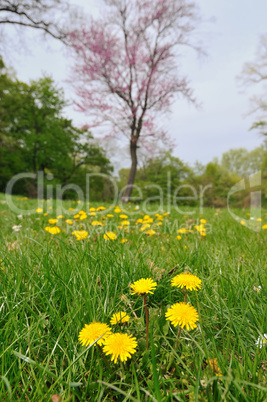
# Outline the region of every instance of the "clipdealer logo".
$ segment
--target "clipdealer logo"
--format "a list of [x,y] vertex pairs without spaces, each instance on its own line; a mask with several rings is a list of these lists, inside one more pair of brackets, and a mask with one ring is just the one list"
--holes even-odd
[[[262,199],[261,182],[262,172],[258,170],[258,172],[248,177],[248,184],[246,187],[246,180],[244,179],[241,180],[232,187],[229,192],[227,198],[227,205],[228,211],[233,218],[238,222],[251,230],[255,231],[259,231],[259,222],[256,220],[261,218],[261,197]],[[242,191],[250,189],[250,219],[245,219],[237,215],[231,210],[230,203],[230,198],[235,194]]]

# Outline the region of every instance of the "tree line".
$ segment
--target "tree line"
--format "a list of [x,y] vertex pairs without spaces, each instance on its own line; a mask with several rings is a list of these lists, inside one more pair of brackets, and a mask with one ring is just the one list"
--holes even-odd
[[[87,130],[75,127],[72,121],[64,116],[64,109],[68,105],[63,92],[50,77],[43,77],[28,84],[20,81],[7,69],[1,58],[0,65],[0,192],[5,192],[8,181],[15,175],[22,172],[43,172],[45,180],[54,187],[58,184],[65,186],[72,183],[77,184],[85,193],[86,187],[86,173],[103,173],[107,175],[113,175],[113,167],[105,152],[94,139],[92,133]],[[184,203],[189,203],[186,197],[192,197],[192,186],[196,189],[207,187],[205,191],[205,205],[213,205],[217,207],[225,206],[229,189],[243,177],[261,170],[265,173],[267,165],[265,145],[250,151],[243,148],[230,150],[222,155],[221,159],[215,159],[206,165],[196,162],[194,166],[190,166],[164,149],[155,156],[138,165],[133,196],[139,196],[137,188],[141,189],[144,200],[152,196],[156,200],[161,191],[166,200],[167,194],[172,194],[180,187],[179,196],[184,198]],[[96,176],[90,179],[90,195],[93,200],[111,200],[114,195],[114,189],[111,182],[100,176]],[[33,197],[37,196],[37,181],[30,179],[19,180],[14,189],[14,193]],[[121,191],[128,183],[129,169],[121,169],[116,180]],[[238,206],[249,203],[249,194],[239,194]],[[71,198],[76,195],[71,191],[65,191],[65,198]]]
[[[204,164],[197,162],[193,166],[189,166],[180,159],[172,155],[170,151],[161,151],[157,157],[150,158],[137,169],[135,184],[133,191],[133,197],[140,198],[140,189],[144,200],[150,198],[156,202],[162,194],[165,200],[170,196],[172,197],[177,196],[180,203],[194,205],[199,202],[199,196],[202,192],[205,206],[224,207],[227,205],[227,197],[230,190],[233,186],[241,180],[245,179],[247,185],[247,189],[236,194],[232,199],[237,207],[249,207],[250,203],[250,197],[249,176],[261,171],[262,175],[262,200],[265,204],[267,200],[267,149],[264,144],[250,151],[244,148],[232,149],[224,153],[221,158],[214,158],[211,162]],[[119,184],[121,188],[126,185],[129,169],[122,169],[119,173]]]

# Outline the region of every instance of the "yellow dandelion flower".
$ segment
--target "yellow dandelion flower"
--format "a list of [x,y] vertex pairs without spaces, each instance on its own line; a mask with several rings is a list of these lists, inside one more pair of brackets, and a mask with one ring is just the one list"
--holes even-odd
[[90,224],[93,226],[103,226],[103,224],[99,221],[94,221]]
[[78,337],[80,342],[83,346],[88,346],[94,343],[98,338],[102,336],[102,338],[95,342],[101,346],[111,333],[111,328],[106,324],[98,322],[93,322],[88,325],[86,324],[85,326],[80,332]]
[[107,217],[111,218],[115,216],[112,214],[107,214]]
[[170,321],[175,327],[178,325],[182,328],[186,327],[187,330],[193,329],[197,327],[196,322],[197,320],[198,322],[198,314],[196,309],[192,306],[183,302],[181,302],[173,305],[169,308],[165,314],[166,319]]
[[140,232],[146,231],[145,230],[150,228],[152,226],[148,223],[147,223],[143,224],[144,225],[140,228]]
[[130,356],[135,353],[137,345],[136,338],[131,335],[124,333],[116,333],[109,336],[105,341],[104,345],[103,350],[106,355],[111,355],[111,360],[117,363],[118,357],[123,362],[132,357]]
[[105,240],[115,240],[117,239],[117,235],[113,232],[106,232],[103,237],[104,237]]
[[124,243],[128,242],[128,239],[122,239],[120,243],[124,244]]
[[183,273],[176,276],[172,279],[171,284],[172,286],[176,286],[181,288],[185,287],[187,289],[192,290],[196,290],[200,289],[202,285],[202,281],[196,276],[190,273]]
[[139,218],[136,222],[136,224],[142,224],[143,223],[143,219]]
[[201,233],[201,232],[205,232],[206,230],[206,229],[203,224],[198,225],[194,226],[197,231]]
[[150,218],[145,218],[144,216],[143,221],[144,224],[149,223],[153,223],[153,218],[148,217]]
[[69,210],[70,211],[74,211],[75,209],[70,207]]
[[262,229],[265,229],[263,230],[267,229],[267,224],[264,224],[262,227]]
[[128,313],[122,312],[117,312],[119,313],[114,313],[110,321],[111,325],[116,325],[118,322],[119,324],[128,322],[130,319],[130,317],[126,314]]
[[151,236],[152,236],[157,232],[155,230],[151,229],[150,229],[146,231],[145,234]]
[[96,212],[90,212],[90,216],[96,216]]
[[131,289],[132,287],[131,293],[134,294],[146,294],[150,293],[153,294],[152,290],[154,291],[157,285],[157,283],[152,280],[154,279],[148,278],[143,278],[139,280],[130,285]]
[[121,214],[119,217],[122,219],[128,219],[128,216],[125,214]]
[[59,228],[56,226],[52,227],[46,227],[45,230],[49,232],[51,234],[56,234],[60,233],[60,228]]
[[41,208],[37,208],[36,211],[36,213],[43,213],[43,209]]
[[62,215],[59,215],[58,214],[57,219],[61,219],[65,216]]
[[80,220],[83,220],[87,218],[87,214],[85,212],[84,214],[80,214]]
[[43,216],[47,216],[48,214],[49,213],[44,213]]
[[48,220],[49,224],[56,224],[58,221],[58,219],[52,219],[52,218]]
[[88,210],[91,212],[95,212],[97,210],[93,207],[92,207]]
[[68,220],[64,221],[68,224],[72,225],[73,223],[74,222],[70,219],[66,219]]
[[99,206],[97,209],[97,211],[103,211],[107,209],[103,206]]
[[125,221],[121,221],[121,226],[129,226],[130,224],[131,223],[127,220],[123,220]]
[[221,375],[222,377],[222,373],[218,365],[218,363],[217,358],[213,358],[215,359],[208,359],[208,362],[210,367],[212,371],[215,375],[220,377]]
[[71,233],[76,237],[77,240],[83,240],[87,238],[88,236],[88,232],[84,230],[79,230],[81,231],[76,230]]
[[188,230],[185,228],[180,228],[182,229],[178,229],[177,232],[181,234],[183,234],[187,233]]
[[121,213],[121,209],[117,206],[114,210],[115,213]]
[[176,236],[177,240],[181,240],[183,238],[179,235]]
[[201,219],[200,220],[201,225],[202,224],[206,224],[207,222],[207,220],[203,218]]

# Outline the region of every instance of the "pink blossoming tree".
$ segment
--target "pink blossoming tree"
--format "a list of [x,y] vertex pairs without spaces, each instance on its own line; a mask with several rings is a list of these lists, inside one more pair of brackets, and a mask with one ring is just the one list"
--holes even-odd
[[167,133],[161,128],[160,120],[163,114],[169,111],[171,103],[175,95],[179,94],[190,101],[195,102],[191,89],[186,78],[180,75],[178,67],[179,50],[188,45],[198,50],[191,42],[191,35],[195,28],[198,18],[196,5],[189,0],[105,0],[108,7],[108,13],[97,20],[92,19],[88,25],[71,33],[70,38],[75,57],[74,73],[72,78],[78,96],[80,100],[77,104],[80,111],[87,113],[90,117],[89,128],[98,126],[104,128],[103,134],[119,138],[123,135],[129,138],[131,162],[128,183],[123,195],[123,199],[126,203],[131,197],[137,166],[137,148],[158,141],[164,141],[168,139]]

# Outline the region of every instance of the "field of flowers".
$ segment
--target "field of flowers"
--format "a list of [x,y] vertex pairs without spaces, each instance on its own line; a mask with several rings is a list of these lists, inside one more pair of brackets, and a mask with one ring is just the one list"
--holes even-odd
[[61,401],[267,401],[267,263],[266,259],[267,213],[262,210],[260,219],[243,210],[234,212],[241,217],[239,223],[225,210],[206,208],[200,214],[197,208],[183,207],[184,213],[168,206],[152,205],[149,210],[141,205],[100,205],[68,201],[63,202],[64,209],[57,210],[55,201],[45,199],[42,203],[15,196],[12,202],[18,207],[13,213],[6,202],[4,195],[0,195],[1,246],[0,251],[0,363],[1,367],[0,400]]

